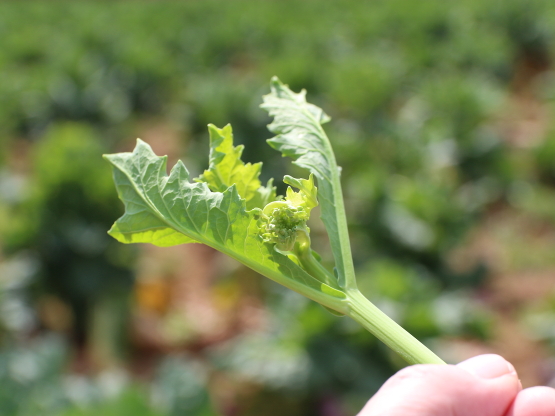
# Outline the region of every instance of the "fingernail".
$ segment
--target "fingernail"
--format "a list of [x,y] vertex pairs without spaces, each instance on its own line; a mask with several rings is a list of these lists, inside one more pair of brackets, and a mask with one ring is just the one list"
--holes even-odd
[[514,374],[516,376],[515,368],[501,356],[494,354],[486,354],[471,358],[458,364],[457,366],[462,368],[478,377],[486,379],[491,379],[510,374]]

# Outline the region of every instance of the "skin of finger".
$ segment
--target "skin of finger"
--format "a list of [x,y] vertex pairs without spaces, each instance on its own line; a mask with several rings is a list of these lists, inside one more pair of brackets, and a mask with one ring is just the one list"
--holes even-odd
[[517,396],[506,416],[551,416],[555,415],[555,389],[548,387],[533,387],[522,390]]
[[514,373],[491,379],[480,378],[457,366],[435,365],[415,365],[402,370],[387,381],[357,416],[504,416],[520,390],[518,378]]

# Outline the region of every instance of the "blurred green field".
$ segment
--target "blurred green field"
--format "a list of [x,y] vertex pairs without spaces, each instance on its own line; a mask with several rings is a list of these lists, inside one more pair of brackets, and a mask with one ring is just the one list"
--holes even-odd
[[[245,144],[245,161],[264,162],[262,180],[274,177],[283,194],[282,175],[307,176],[266,145],[268,116],[258,108],[274,74],[296,91],[306,87],[309,99],[333,117],[326,127],[340,164],[360,288],[368,297],[446,360],[454,362],[485,351],[501,353],[514,363],[525,385],[555,385],[555,267],[555,143],[554,108],[555,4],[550,0],[440,1],[227,1],[208,0],[180,2],[0,2],[0,416],[155,415],[224,416],[277,415],[352,416],[403,362],[363,330],[203,247],[157,248],[120,245],[105,233],[122,212],[103,153],[129,150],[138,136],[174,162],[181,157],[196,177],[206,166],[208,157],[207,123],[232,124],[237,142]],[[321,223],[313,221],[314,244],[329,266],[332,260]]]

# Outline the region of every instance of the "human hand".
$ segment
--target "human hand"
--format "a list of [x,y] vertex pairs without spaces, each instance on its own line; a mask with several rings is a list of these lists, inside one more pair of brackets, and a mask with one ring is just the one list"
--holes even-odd
[[514,367],[498,355],[488,354],[474,357],[457,365],[416,365],[405,368],[390,378],[365,406],[358,416],[555,416],[555,389],[544,387],[522,388]]

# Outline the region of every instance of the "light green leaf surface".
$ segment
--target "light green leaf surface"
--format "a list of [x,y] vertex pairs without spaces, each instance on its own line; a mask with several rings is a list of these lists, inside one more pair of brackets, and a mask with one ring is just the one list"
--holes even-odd
[[306,102],[304,90],[297,94],[292,91],[274,76],[271,85],[271,93],[263,97],[265,102],[261,105],[275,120],[267,127],[278,136],[267,141],[271,146],[281,152],[283,156],[291,157],[296,165],[307,169],[315,175],[318,180],[318,194],[322,215],[322,219],[327,230],[336,264],[339,285],[346,289],[355,289],[356,285],[350,247],[346,218],[340,182],[340,174],[331,145],[321,125],[331,119],[318,107]]
[[320,282],[311,276],[290,258],[275,251],[273,245],[263,242],[259,235],[257,222],[262,210],[257,208],[247,211],[245,201],[239,194],[234,184],[221,192],[211,191],[206,183],[192,183],[189,179],[189,173],[181,160],[175,165],[168,176],[166,172],[167,157],[156,156],[148,144],[138,139],[136,149],[131,153],[122,153],[104,156],[114,166],[114,178],[119,195],[125,205],[125,213],[114,225],[108,233],[122,243],[139,242],[165,246],[190,242],[199,242],[210,246],[234,258],[258,272],[308,297],[334,309],[344,310],[342,293]]
[[247,209],[251,209],[256,207],[261,208],[276,198],[276,194],[275,187],[272,186],[272,180],[269,181],[267,186],[263,188],[259,179],[262,163],[246,164],[241,160],[241,157],[244,146],[233,146],[233,140],[232,127],[228,124],[224,128],[220,129],[211,124],[209,125],[210,143],[209,168],[196,180],[206,182],[212,191],[224,192],[230,186],[235,184],[238,192],[241,197],[245,199]]

